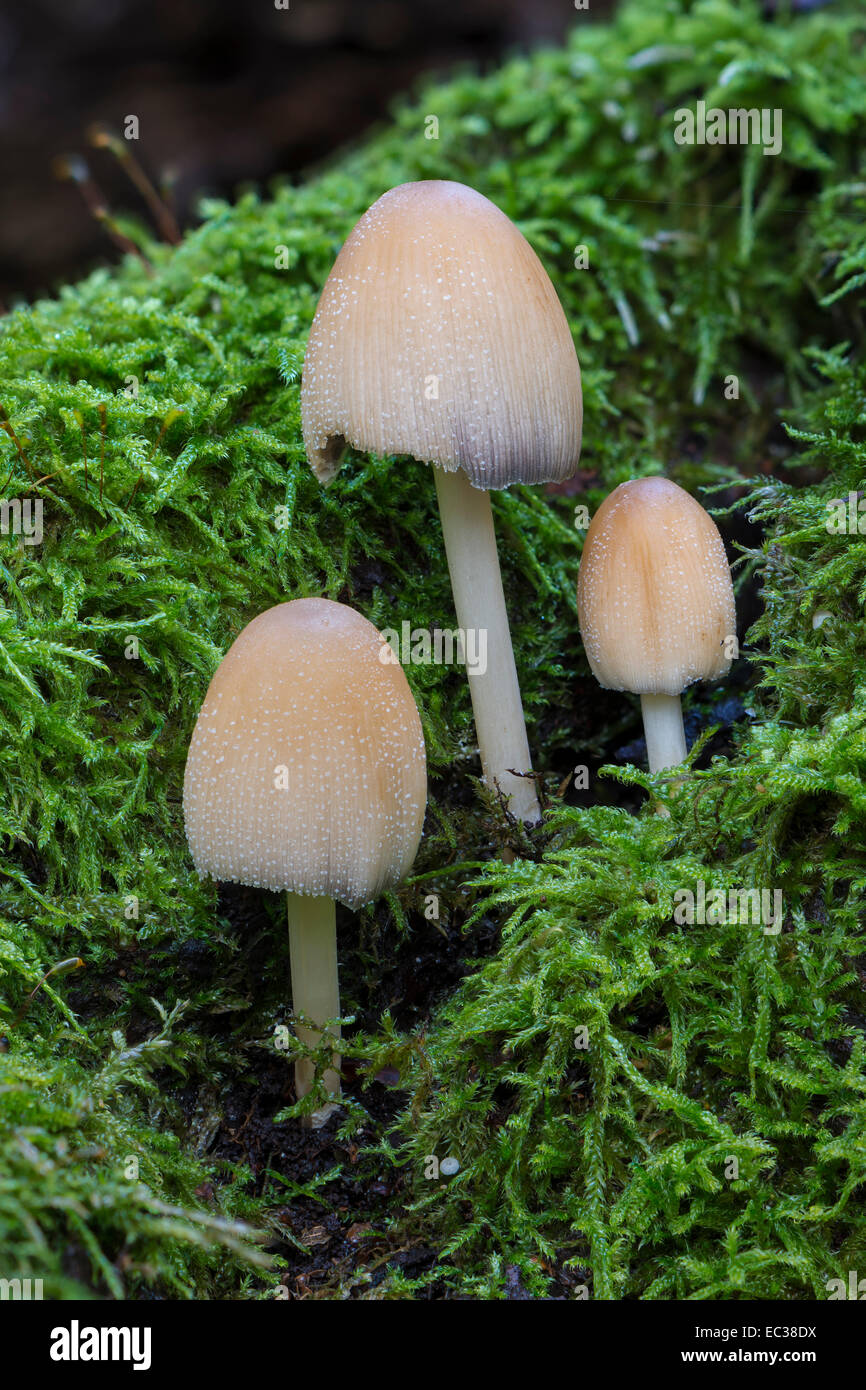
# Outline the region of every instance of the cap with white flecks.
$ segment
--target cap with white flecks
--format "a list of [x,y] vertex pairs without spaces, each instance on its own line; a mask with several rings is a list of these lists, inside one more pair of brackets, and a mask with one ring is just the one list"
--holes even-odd
[[426,759],[419,714],[401,666],[382,657],[384,639],[368,620],[349,607],[318,597],[283,603],[259,615],[238,636],[213,677],[192,736],[184,779],[183,806],[187,836],[197,871],[214,879],[313,896],[328,896],[355,909],[400,880],[411,867],[419,844],[426,803]]
[[664,477],[649,477],[621,484],[603,501],[587,532],[578,575],[578,611],[584,646],[594,676],[603,687],[640,694],[679,695],[691,682],[720,678],[731,667],[725,639],[736,633],[736,616],[730,570],[721,536],[713,519],[689,493]]
[[361,218],[342,248],[323,289],[310,334],[303,370],[301,401],[304,442],[311,466],[323,483],[335,475],[346,443],[366,452],[409,455],[451,471],[462,468],[475,488],[486,489],[564,479],[575,473],[580,452],[582,405],[579,364],[566,318],[549,277],[525,237],[497,206],[473,189],[456,182],[432,180],[401,185],[384,194]]

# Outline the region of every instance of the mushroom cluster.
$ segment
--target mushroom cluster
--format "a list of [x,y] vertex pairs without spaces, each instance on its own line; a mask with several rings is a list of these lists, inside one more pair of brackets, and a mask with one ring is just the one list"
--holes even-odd
[[[534,824],[540,817],[499,565],[489,490],[569,478],[578,463],[582,425],[581,369],[555,288],[526,240],[500,209],[472,189],[448,181],[426,181],[391,189],[370,208],[347,238],[323,289],[311,330],[301,389],[303,434],[309,462],[323,484],[334,478],[345,445],[432,464],[455,607],[461,629],[486,634],[487,665],[468,672],[483,775],[517,819]],[[403,670],[374,626],[351,608],[318,597],[282,603],[255,618],[237,637],[214,675],[193,733],[184,780],[183,806],[188,842],[199,874],[287,893],[293,1004],[299,1036],[312,1053],[327,1033],[335,1041],[323,1087],[333,1099],[320,1107],[312,1122],[321,1123],[339,1095],[339,999],[335,902],[355,911],[406,876],[418,850],[426,804],[426,757],[419,716]],[[591,669],[602,686],[640,695],[651,771],[677,766],[686,756],[679,694],[694,681],[721,677],[730,665],[736,618],[730,574],[721,537],[712,519],[688,493],[663,477],[622,483],[603,503],[588,529],[578,579],[579,622]],[[315,1068],[308,1054],[296,1066],[296,1093],[304,1097],[315,1083]]]

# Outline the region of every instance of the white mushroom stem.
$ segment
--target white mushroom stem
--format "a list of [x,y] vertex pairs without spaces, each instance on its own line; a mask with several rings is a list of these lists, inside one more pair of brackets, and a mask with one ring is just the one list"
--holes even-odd
[[643,694],[640,698],[650,773],[680,765],[687,756],[680,697],[663,694]]
[[510,812],[523,822],[538,823],[541,814],[533,779],[514,775],[511,770],[528,773],[532,767],[503,591],[489,492],[473,487],[462,469],[449,471],[433,466],[458,626],[476,638],[476,653],[482,650],[477,644],[478,634],[486,635],[486,670],[467,670],[484,780],[490,788],[498,786],[508,798]]
[[[336,933],[335,900],[324,896],[305,896],[288,892],[287,897],[293,1010],[296,1015],[303,1014],[310,1020],[324,1022],[340,1017],[340,1008]],[[311,1059],[297,1060],[295,1074],[297,1095],[299,1099],[309,1093],[314,1082],[315,1068]],[[325,1070],[324,1081],[327,1091],[336,1097],[340,1096],[339,1054],[333,1053],[334,1069]],[[322,1031],[299,1024],[295,1028],[299,1039],[308,1046],[318,1044]],[[313,1115],[312,1126],[319,1127],[334,1107],[328,1106]],[[339,1035],[338,1025],[330,1030],[337,1039]]]

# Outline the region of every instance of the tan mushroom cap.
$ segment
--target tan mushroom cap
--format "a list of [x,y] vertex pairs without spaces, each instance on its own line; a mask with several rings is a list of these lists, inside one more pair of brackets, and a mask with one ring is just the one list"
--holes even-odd
[[578,575],[578,612],[584,645],[593,674],[603,687],[641,694],[679,695],[690,683],[721,677],[731,666],[723,642],[736,633],[736,617],[731,576],[721,536],[712,518],[691,495],[666,478],[655,477],[622,483],[603,501],[587,532]]
[[401,666],[380,660],[381,651],[392,656],[375,627],[352,608],[323,599],[308,597],[278,605],[257,616],[237,637],[213,677],[192,736],[184,780],[183,805],[188,842],[199,875],[276,890],[331,897],[355,909],[400,880],[412,865],[420,839],[426,803],[426,763],[423,736],[416,706]]
[[304,442],[310,464],[323,483],[335,476],[343,444],[379,454],[407,454],[450,471],[463,468],[474,486],[485,489],[568,478],[576,471],[581,442],[582,406],[579,364],[565,315],[546,271],[523,235],[497,206],[470,187],[450,181],[423,181],[401,185],[384,194],[361,218],[343,246],[322,291],[305,356],[301,397]]

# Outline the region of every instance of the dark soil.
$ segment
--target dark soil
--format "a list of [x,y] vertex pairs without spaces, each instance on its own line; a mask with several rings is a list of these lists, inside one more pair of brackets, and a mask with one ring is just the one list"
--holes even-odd
[[[289,1298],[344,1296],[377,1287],[389,1268],[399,1268],[409,1277],[421,1276],[435,1265],[436,1253],[419,1234],[407,1234],[393,1219],[410,1198],[406,1172],[364,1152],[384,1135],[386,1142],[408,1097],[397,1088],[398,1072],[389,1068],[372,1078],[360,1072],[351,1059],[343,1059],[343,1093],[362,1104],[370,1120],[352,1139],[339,1139],[340,1117],[335,1114],[321,1130],[303,1129],[297,1120],[276,1124],[273,1117],[295,1101],[292,1067],[279,1055],[257,1047],[248,1051],[246,1074],[219,1097],[220,1123],[206,1149],[209,1157],[223,1163],[228,1177],[239,1163],[249,1165],[255,1196],[273,1200],[265,1212],[275,1238],[268,1249],[287,1264],[282,1280]],[[373,1028],[387,1007],[401,1030],[423,1032],[433,1010],[480,958],[495,949],[498,932],[493,923],[485,919],[464,935],[456,918],[446,926],[413,913],[409,935],[400,936],[384,914],[374,963],[365,949],[350,951],[350,934],[358,935],[354,917],[339,911],[340,958],[347,963],[340,980],[359,1029]],[[244,934],[256,929],[248,919],[249,891],[223,889],[220,912]],[[316,1197],[296,1196],[292,1190],[337,1169],[340,1175],[316,1190]],[[192,1126],[198,1097],[187,1093],[181,1099]],[[426,1297],[444,1296],[444,1290],[433,1283]]]

